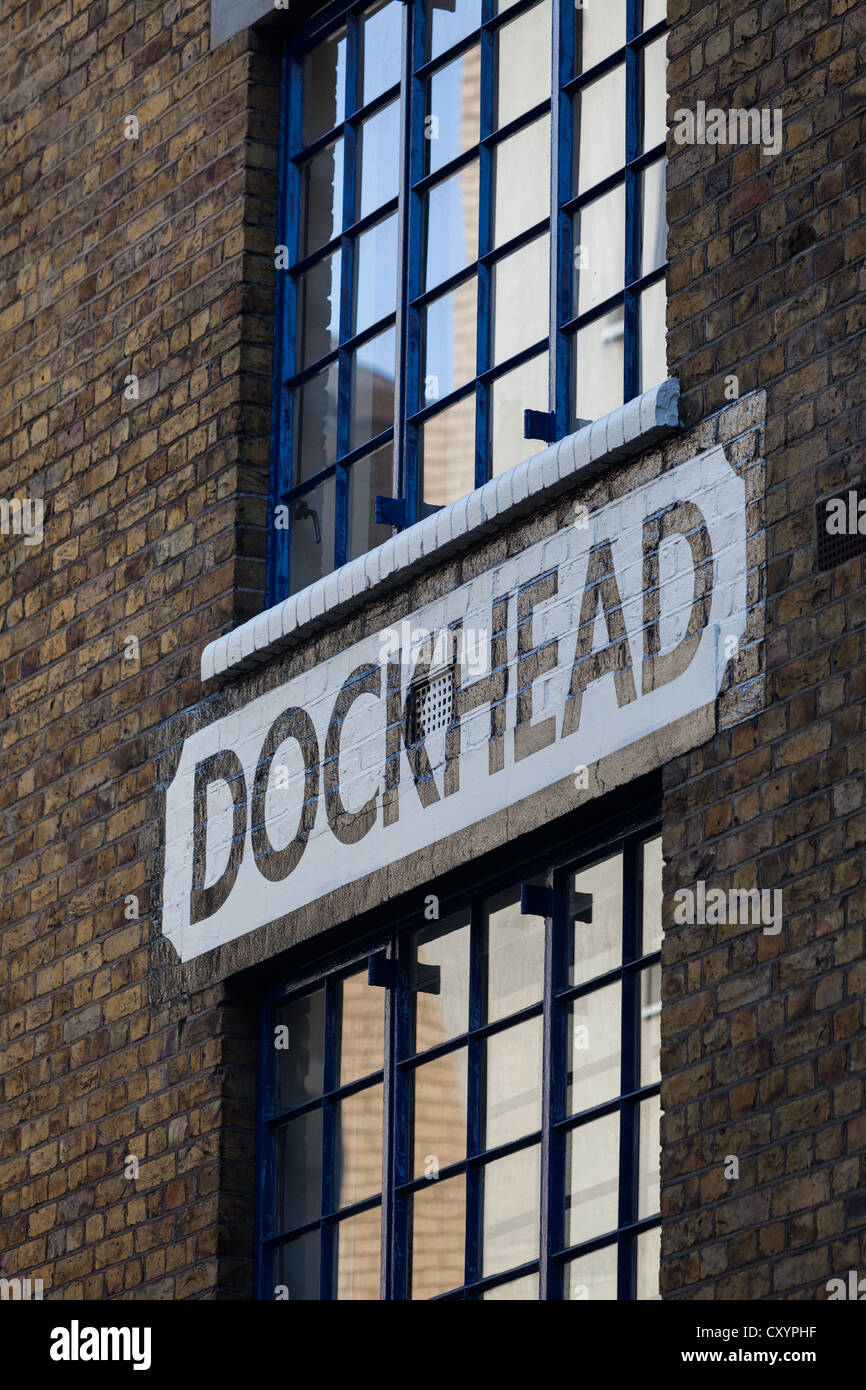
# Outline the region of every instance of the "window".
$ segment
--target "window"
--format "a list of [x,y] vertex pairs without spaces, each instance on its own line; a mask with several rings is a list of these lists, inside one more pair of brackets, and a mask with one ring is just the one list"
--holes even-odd
[[529,879],[495,882],[443,906],[443,919],[403,926],[270,997],[261,1012],[259,1297],[302,1299],[648,1299],[658,1297],[661,841],[643,833],[606,845],[585,858],[536,870]]
[[577,427],[665,379],[665,0],[609,0],[577,9],[573,0],[382,0],[347,10],[339,26],[293,40],[285,55],[281,241],[288,263],[277,275],[278,338],[269,598],[274,603],[382,542],[402,527],[457,499]]

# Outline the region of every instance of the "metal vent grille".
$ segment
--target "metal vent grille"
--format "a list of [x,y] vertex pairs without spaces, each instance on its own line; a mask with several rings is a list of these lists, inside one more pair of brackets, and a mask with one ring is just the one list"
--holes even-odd
[[453,669],[449,669],[438,676],[424,679],[413,686],[410,692],[409,724],[410,743],[419,743],[435,732],[445,729],[451,724],[453,705]]
[[860,534],[855,528],[836,534],[827,531],[828,504],[833,501],[841,501],[845,508],[846,525],[853,521],[856,529],[859,501],[866,500],[866,485],[855,488],[847,488],[841,492],[818,502],[815,507],[816,549],[816,568],[820,571],[830,569],[866,552],[866,534]]

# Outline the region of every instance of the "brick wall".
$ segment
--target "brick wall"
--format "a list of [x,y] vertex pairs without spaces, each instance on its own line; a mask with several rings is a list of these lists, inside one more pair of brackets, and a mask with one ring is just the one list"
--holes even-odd
[[[0,1275],[43,1278],[46,1297],[183,1297],[247,1286],[248,1264],[235,1261],[232,1096],[244,1089],[224,990],[149,1005],[147,855],[157,841],[150,740],[160,722],[200,697],[198,667],[201,644],[261,606],[263,506],[272,330],[261,250],[274,200],[276,66],[241,37],[209,52],[209,0],[5,0],[0,30],[0,498],[44,498],[44,541],[31,547],[12,534],[0,538]],[[124,1176],[127,1154],[141,1163],[137,1181]],[[125,399],[126,378],[139,377],[139,399]],[[125,139],[125,117],[138,118],[139,138]],[[126,894],[140,898],[137,921]]]
[[[784,112],[784,147],[778,159],[764,158],[754,146],[677,145],[669,136],[669,367],[680,378],[685,421],[697,420],[723,402],[726,376],[737,375],[740,391],[766,389],[767,709],[666,767],[664,809],[668,932],[663,955],[663,1295],[676,1298],[824,1298],[827,1278],[850,1269],[866,1270],[866,1014],[864,769],[866,765],[863,565],[858,558],[825,573],[815,573],[813,535],[815,499],[864,477],[864,276],[866,189],[866,9],[852,0],[767,0],[764,4],[670,0],[669,121],[677,109],[771,107]],[[702,879],[710,886],[781,888],[785,925],[776,937],[749,926],[673,926],[671,893]],[[724,1177],[726,1155],[739,1157],[739,1179]]]

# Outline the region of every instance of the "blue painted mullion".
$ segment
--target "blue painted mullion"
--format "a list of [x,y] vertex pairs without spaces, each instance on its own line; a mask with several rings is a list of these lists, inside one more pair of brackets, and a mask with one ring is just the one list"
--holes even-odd
[[571,415],[569,372],[571,344],[568,336],[560,330],[572,315],[573,245],[571,218],[561,210],[571,195],[573,140],[572,100],[561,88],[574,72],[575,54],[574,0],[559,0],[554,9],[553,83],[551,101],[551,284],[552,304],[550,377],[551,387],[550,405],[554,413],[556,438],[561,438],[569,432]]
[[390,1199],[390,1227],[392,1234],[388,1283],[389,1297],[395,1300],[409,1299],[411,1292],[409,1285],[411,1261],[412,1225],[412,1198],[400,1194],[399,1187],[409,1180],[412,1091],[409,1073],[399,1062],[410,1053],[412,996],[410,987],[411,935],[403,932],[395,937],[397,988],[395,994],[392,1033],[391,1073],[394,1087],[393,1106],[393,1180]]
[[[626,51],[626,127],[625,220],[626,234],[625,259],[625,284],[630,285],[638,278],[641,234],[640,217],[640,175],[627,165],[641,153],[640,57],[631,44]],[[638,298],[632,291],[625,291],[623,352],[624,360],[624,401],[630,401],[640,390]],[[627,39],[632,41],[640,32],[641,0],[627,0]]]
[[[627,1226],[635,1219],[638,1152],[637,1133],[638,1102],[626,1099],[620,1106],[619,1181],[618,1200],[618,1228]],[[639,976],[634,970],[623,969],[621,986],[621,1096],[628,1096],[638,1085],[638,1040]],[[623,843],[622,961],[626,966],[637,957],[639,950],[637,943],[637,898],[636,865],[638,845],[632,837]],[[620,1301],[634,1299],[634,1238],[620,1234],[618,1240],[617,1296]]]
[[[469,1017],[469,1037],[467,1047],[467,1156],[470,1160],[486,1148],[486,1136],[484,1132],[486,1042],[472,1034],[484,1022],[484,1000],[485,928],[481,904],[477,899],[472,902],[470,922]],[[468,1163],[466,1173],[466,1241],[464,1282],[471,1285],[479,1278],[482,1259],[483,1171],[480,1165]]]
[[[496,34],[491,29],[482,29],[480,37],[480,137],[482,141],[493,132],[495,123],[496,87]],[[477,269],[478,282],[477,345],[476,378],[488,369],[492,361],[493,303],[492,292],[493,268],[479,261]],[[494,150],[482,143],[479,153],[479,256],[487,255],[492,249],[493,237],[491,196]],[[490,387],[476,380],[476,423],[475,486],[482,486],[488,479],[490,444]],[[492,18],[493,0],[483,0],[482,20]]]
[[[352,226],[357,216],[358,158],[358,128],[352,118],[360,103],[360,26],[357,14],[349,14],[346,26],[346,120],[344,130],[342,228],[340,327],[339,336],[336,458],[341,460],[350,448],[352,403],[352,355],[341,346],[353,336],[354,324],[356,239],[345,235],[346,229]],[[339,568],[346,560],[349,479],[347,469],[341,464],[336,468],[335,491],[334,567]]]
[[410,62],[411,76],[407,84],[408,170],[405,192],[407,235],[403,282],[406,292],[405,315],[405,360],[403,364],[405,387],[405,410],[402,424],[401,495],[406,499],[406,517],[410,525],[418,519],[421,496],[421,467],[420,428],[405,423],[419,409],[422,398],[421,381],[423,370],[421,343],[422,312],[411,303],[422,291],[424,283],[424,220],[425,198],[413,189],[423,175],[425,163],[425,134],[426,82],[417,76],[417,69],[424,63],[426,40],[426,0],[413,0],[410,30]]
[[[338,1145],[337,1138],[337,1102],[327,1099],[323,1101],[322,1126],[323,1137],[322,1170],[322,1216],[332,1212],[337,1204],[336,1170]],[[326,1093],[335,1090],[337,1082],[340,1017],[339,1019],[341,983],[332,976],[326,981],[324,1054],[324,1089]],[[328,1301],[334,1297],[336,1228],[332,1223],[322,1222],[320,1229],[321,1251],[321,1298]]]

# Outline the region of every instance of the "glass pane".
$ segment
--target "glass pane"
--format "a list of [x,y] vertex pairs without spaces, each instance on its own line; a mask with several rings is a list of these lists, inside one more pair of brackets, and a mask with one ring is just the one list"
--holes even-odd
[[336,1299],[341,1300],[378,1300],[380,1291],[381,1207],[376,1207],[342,1221],[336,1228]]
[[539,1253],[540,1191],[540,1147],[536,1145],[484,1166],[482,1179],[483,1195],[482,1278],[537,1258]]
[[660,1080],[661,964],[656,964],[641,972],[639,977],[640,1023],[640,1086],[653,1084]]
[[382,1177],[383,1085],[377,1084],[338,1102],[336,1109],[336,1154],[335,1167],[337,1206],[344,1207],[381,1191]]
[[306,256],[338,235],[342,228],[343,174],[344,151],[343,140],[339,139],[321,150],[304,163],[301,170],[301,224],[300,257]]
[[437,1179],[439,1171],[466,1157],[467,1067],[467,1053],[465,1047],[417,1068],[412,1073],[414,1129],[414,1176]]
[[643,152],[666,140],[667,125],[666,118],[666,53],[667,35],[663,34],[647,46],[641,56],[643,103]]
[[657,1227],[637,1237],[637,1284],[636,1295],[638,1300],[643,1301],[659,1300],[661,1296],[659,1288],[660,1260],[661,1228]]
[[513,888],[490,899],[485,903],[486,915],[486,1021],[492,1022],[514,1013],[541,1000],[543,988],[545,937],[545,919],[531,915],[522,915],[520,909],[520,888]]
[[338,367],[335,361],[324,370],[293,391],[293,434],[294,456],[293,483],[297,485],[334,462],[336,454],[337,397],[338,389]]
[[575,415],[578,420],[595,420],[607,414],[623,404],[624,383],[623,330],[623,307],[618,306],[578,331],[575,341],[574,366]]
[[548,447],[543,441],[524,439],[524,409],[548,410],[549,397],[549,375],[548,354],[545,352],[498,378],[492,383],[491,430],[491,476],[496,476]]
[[485,1046],[486,1117],[485,1124],[485,1148],[493,1149],[541,1129],[542,1039],[542,1021],[540,1017],[525,1022],[487,1039]]
[[583,89],[574,99],[574,160],[573,181],[575,193],[580,194],[592,188],[603,179],[625,166],[625,66],[621,64]]
[[551,96],[552,49],[551,34],[551,0],[541,2],[514,20],[502,26],[496,36],[497,74],[497,127],[503,126]]
[[662,940],[662,911],[663,889],[662,881],[663,861],[661,836],[642,845],[642,939],[641,954],[647,954],[661,948]]
[[507,139],[495,148],[493,161],[494,229],[493,250],[547,216],[550,202],[550,117],[546,116]]
[[602,1301],[617,1299],[617,1247],[615,1243],[566,1263],[564,1271],[563,1299],[570,1300]]
[[465,1176],[461,1175],[443,1182],[434,1182],[414,1193],[411,1199],[412,1231],[411,1297],[415,1300],[428,1299],[463,1285],[465,1272]]
[[396,366],[396,334],[393,328],[367,341],[352,356],[352,407],[350,437],[350,447],[354,449],[394,425],[394,382]]
[[382,989],[369,985],[366,969],[344,978],[340,984],[341,1010],[338,1077],[341,1086],[382,1069],[384,1064],[384,1001]]
[[531,1274],[498,1286],[485,1292],[482,1296],[482,1301],[536,1301],[539,1297],[539,1278],[537,1274]]
[[414,1023],[414,1052],[420,1052],[465,1032],[468,1024],[470,927],[468,910],[452,917],[440,928],[426,928],[414,934],[410,987],[412,991]]
[[276,1012],[275,1044],[277,1061],[276,1110],[287,1110],[321,1094],[323,1089],[324,1067],[324,1038],[325,992],[321,989],[282,1005]]
[[667,0],[644,0],[643,7],[643,30],[649,29],[656,23],[666,19],[667,5]]
[[400,140],[399,101],[394,101],[361,124],[359,135],[360,181],[360,204],[358,215],[362,219],[399,194]]
[[362,104],[366,104],[399,82],[401,77],[402,55],[402,15],[403,7],[399,0],[388,0],[388,3],[373,7],[365,13],[361,30],[361,41],[363,62]]
[[275,1138],[274,1222],[276,1231],[287,1230],[320,1216],[322,1199],[322,1110],[318,1108],[277,1127]]
[[280,1246],[275,1252],[273,1263],[274,1297],[286,1298],[286,1291],[290,1300],[320,1300],[320,1272],[321,1262],[320,1233],[317,1229]]
[[572,921],[572,946],[569,964],[569,984],[581,984],[618,966],[621,962],[622,940],[622,855],[616,854],[597,864],[576,873],[570,886],[569,915]]
[[338,251],[318,262],[314,267],[298,278],[297,301],[297,371],[303,370],[337,347],[339,336],[341,257]]
[[480,47],[476,45],[465,54],[441,69],[430,78],[428,85],[428,119],[425,123],[427,173],[435,172],[456,157],[478,143],[480,136]]
[[477,278],[473,276],[457,288],[431,302],[423,312],[424,368],[423,405],[429,405],[474,378],[476,374],[476,336]]
[[641,1102],[639,1109],[639,1158],[637,1219],[641,1219],[656,1214],[660,1208],[660,1097],[656,1095]]
[[423,426],[421,433],[421,449],[423,472],[423,500],[425,504],[442,507],[472,491],[475,486],[475,420],[476,400],[473,392],[461,401],[436,415]]
[[615,1112],[578,1128],[568,1132],[566,1144],[566,1245],[576,1245],[616,1229],[618,1212],[619,1114]]
[[427,58],[433,58],[449,49],[481,25],[481,0],[451,0],[447,7],[443,7],[440,0],[427,0]]
[[427,196],[426,231],[426,289],[430,290],[477,259],[478,249],[479,171],[478,161],[474,160],[471,164],[435,186]]
[[570,1017],[567,1099],[567,1114],[577,1114],[620,1095],[621,1069],[621,984],[617,982],[575,1000],[569,1009]]
[[645,391],[667,380],[666,342],[666,305],[665,280],[661,279],[645,291],[640,297],[641,365],[641,392]]
[[625,189],[623,183],[605,195],[584,206],[573,217],[573,259],[574,271],[573,302],[575,314],[583,314],[624,288],[625,279]]
[[346,40],[345,29],[317,45],[304,59],[303,82],[303,144],[307,145],[341,122],[345,114],[345,86]]
[[585,72],[617,49],[623,47],[626,41],[626,0],[602,0],[602,4],[591,0],[581,8],[575,7],[575,59],[577,72]]
[[389,497],[394,494],[393,444],[389,443],[377,451],[352,465],[348,473],[349,487],[347,561],[356,558],[388,540],[393,534],[391,526],[375,523],[375,499],[377,495]]
[[[549,284],[550,271],[549,235],[545,233],[518,250],[506,256],[494,266],[492,274],[494,315],[493,340],[493,365],[498,365],[536,342],[548,337],[550,321]],[[545,409],[543,404],[535,408]]]
[[332,476],[290,504],[290,578],[291,592],[297,592],[332,571],[334,567],[334,544],[335,492],[334,478]]
[[396,311],[397,254],[397,216],[393,214],[359,235],[356,245],[356,263],[354,332],[358,333]]
[[665,263],[667,240],[665,169],[665,161],[662,159],[648,166],[641,174],[642,230],[641,275],[647,274]]

